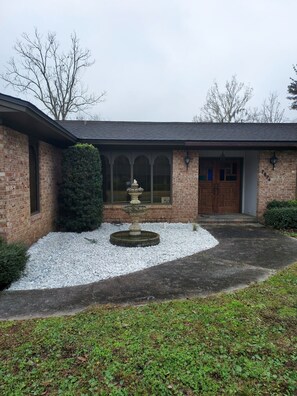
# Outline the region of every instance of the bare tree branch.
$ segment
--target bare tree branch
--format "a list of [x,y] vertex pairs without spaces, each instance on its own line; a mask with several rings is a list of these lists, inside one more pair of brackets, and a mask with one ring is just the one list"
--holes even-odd
[[284,116],[285,109],[281,109],[277,93],[274,92],[269,94],[268,98],[264,100],[261,108],[248,108],[247,105],[252,96],[253,89],[241,82],[237,81],[236,76],[232,76],[231,81],[226,81],[225,86],[225,91],[221,92],[216,81],[207,93],[206,102],[201,109],[200,114],[195,116],[193,119],[194,122],[228,122],[251,122],[276,123],[285,122],[286,120]]
[[268,97],[268,98],[263,101],[262,107],[260,111],[259,120],[259,122],[268,123],[278,123],[285,122],[285,118],[284,115],[285,109],[281,109],[281,105],[279,101],[278,100],[278,94],[275,92],[271,92]]
[[236,76],[232,76],[231,80],[225,82],[225,91],[220,91],[217,81],[215,81],[207,93],[206,102],[201,109],[200,114],[195,116],[193,119],[194,122],[245,122],[249,121],[251,117],[251,112],[245,107],[252,96],[253,89],[248,86],[245,86],[242,82],[238,82]]
[[42,102],[48,112],[56,119],[65,120],[71,113],[77,113],[84,112],[94,105],[103,101],[107,92],[103,92],[99,95],[89,94],[87,88],[82,85],[81,80],[81,72],[94,64],[91,58],[91,52],[87,49],[82,49],[79,44],[79,40],[74,32],[71,36],[71,46],[67,53],[60,51],[60,47],[55,33],[48,33],[46,39],[43,39],[36,28],[32,40],[28,34],[24,33],[15,45],[16,59],[12,58],[8,61],[8,65],[5,73],[0,76],[7,84],[12,86],[14,90],[21,93],[25,92],[29,92],[37,99]]

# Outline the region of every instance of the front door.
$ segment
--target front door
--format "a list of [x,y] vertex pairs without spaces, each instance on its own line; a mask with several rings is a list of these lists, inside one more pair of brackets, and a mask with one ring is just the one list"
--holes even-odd
[[199,175],[199,213],[204,214],[217,214],[238,213],[240,212],[241,168],[241,159],[232,159],[204,158],[200,158]]

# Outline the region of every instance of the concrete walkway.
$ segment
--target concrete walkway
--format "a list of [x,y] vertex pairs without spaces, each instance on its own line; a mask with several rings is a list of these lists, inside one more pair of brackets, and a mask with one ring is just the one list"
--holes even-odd
[[33,290],[23,291],[6,291],[0,292],[0,319],[17,319],[65,314],[77,312],[93,304],[122,303],[139,303],[154,300],[164,300],[200,296],[243,287],[253,282],[265,279],[277,270],[297,261],[297,239],[286,237],[279,233],[256,225],[204,225],[220,242],[216,247],[206,251],[130,274],[105,280],[87,285],[56,289]]

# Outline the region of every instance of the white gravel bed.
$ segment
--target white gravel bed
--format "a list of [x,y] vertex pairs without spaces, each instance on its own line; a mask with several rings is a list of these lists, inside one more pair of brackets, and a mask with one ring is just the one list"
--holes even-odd
[[92,232],[72,233],[53,232],[42,238],[29,249],[30,258],[27,264],[26,269],[21,279],[11,285],[10,290],[21,290],[55,288],[86,284],[152,267],[165,262],[184,257],[213,247],[219,243],[209,232],[198,226],[198,231],[193,231],[192,224],[172,223],[150,223],[142,224],[142,229],[160,233],[160,244],[156,246],[135,248],[114,246],[109,241],[110,234],[114,232],[128,229],[129,224],[115,225],[103,223],[100,228]]

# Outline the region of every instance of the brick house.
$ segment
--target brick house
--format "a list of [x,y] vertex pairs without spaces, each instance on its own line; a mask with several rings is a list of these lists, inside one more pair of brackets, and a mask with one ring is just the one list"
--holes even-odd
[[0,234],[10,241],[21,240],[29,244],[54,229],[57,207],[57,197],[60,168],[61,153],[64,148],[77,142],[91,143],[98,147],[101,155],[103,176],[104,221],[126,221],[126,214],[120,209],[127,200],[126,187],[134,177],[145,190],[141,201],[150,206],[145,221],[160,221],[179,222],[198,221],[201,214],[246,213],[261,219],[267,202],[273,199],[296,199],[297,181],[297,124],[249,124],[130,122],[90,121],[54,121],[30,103],[10,96],[0,94]]

